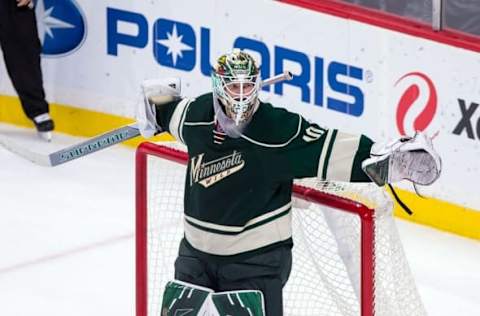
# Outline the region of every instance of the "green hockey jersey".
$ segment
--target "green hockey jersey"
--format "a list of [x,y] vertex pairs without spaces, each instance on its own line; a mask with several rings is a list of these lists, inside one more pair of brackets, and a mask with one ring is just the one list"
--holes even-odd
[[156,111],[157,122],[162,129],[169,132],[179,141],[187,145],[189,157],[185,187],[184,209],[185,217],[184,226],[186,243],[201,256],[208,256],[210,260],[234,258],[266,250],[279,245],[292,244],[291,217],[293,179],[308,177],[341,181],[370,181],[361,169],[361,162],[369,156],[372,141],[368,137],[345,134],[335,129],[328,130],[306,120],[302,116],[262,102],[240,138],[231,138],[216,127],[211,92],[195,99],[188,99],[157,106]]

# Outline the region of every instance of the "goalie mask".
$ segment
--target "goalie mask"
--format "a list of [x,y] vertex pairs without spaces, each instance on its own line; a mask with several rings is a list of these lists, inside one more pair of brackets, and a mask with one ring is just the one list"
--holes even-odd
[[212,80],[215,111],[220,124],[227,134],[239,134],[243,128],[250,120],[252,116],[258,107],[259,102],[258,97],[260,86],[259,70],[254,59],[248,53],[235,49],[233,52],[220,56],[217,60],[212,72]]

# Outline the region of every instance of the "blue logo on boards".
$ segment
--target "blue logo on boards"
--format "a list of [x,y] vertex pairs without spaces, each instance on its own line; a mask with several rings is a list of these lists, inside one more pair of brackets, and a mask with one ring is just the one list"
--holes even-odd
[[77,3],[73,0],[37,0],[35,6],[35,10],[37,21],[38,33],[42,46],[42,54],[49,56],[58,56],[67,54],[72,52],[80,47],[84,40],[86,35],[86,27],[85,20]]
[[[260,56],[261,74],[265,78],[284,72],[289,65],[294,64],[296,69],[293,79],[275,84],[273,88],[269,86],[263,87],[263,90],[270,91],[278,95],[284,95],[284,87],[293,88],[300,92],[300,100],[305,103],[311,104],[359,118],[364,113],[364,100],[363,85],[366,77],[364,69],[335,60],[328,59],[321,56],[311,56],[301,51],[278,45],[269,45],[257,39],[239,36],[233,40],[233,47],[243,49],[254,53]],[[149,22],[143,14],[114,8],[107,8],[107,51],[109,55],[117,56],[122,47],[128,47],[145,48],[150,40],[152,41],[153,56],[160,66],[183,71],[198,71],[205,76],[210,76],[212,67],[210,60],[210,28],[204,27],[195,28],[191,25],[183,22],[160,18],[153,21],[152,34],[150,38]],[[119,24],[130,24],[138,30],[134,33],[126,33],[119,29]]]
[[195,33],[192,27],[187,24],[164,19],[158,19],[153,26],[154,36],[153,50],[155,58],[160,65],[183,70],[190,71],[194,69],[196,61],[195,58],[195,50],[196,40]]

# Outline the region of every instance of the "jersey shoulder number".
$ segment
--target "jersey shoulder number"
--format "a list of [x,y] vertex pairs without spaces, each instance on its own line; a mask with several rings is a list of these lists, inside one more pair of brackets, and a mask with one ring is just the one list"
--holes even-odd
[[302,137],[302,139],[306,142],[312,142],[318,140],[321,136],[325,134],[326,130],[315,125],[310,125],[310,126],[306,128]]

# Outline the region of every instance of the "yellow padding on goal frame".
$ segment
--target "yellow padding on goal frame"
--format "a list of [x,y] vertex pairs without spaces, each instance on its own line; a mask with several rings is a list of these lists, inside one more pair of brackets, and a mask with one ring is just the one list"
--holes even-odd
[[[397,193],[404,203],[410,207],[414,213],[411,217],[405,213],[396,202],[394,211],[396,216],[403,219],[435,228],[469,238],[480,240],[480,210],[471,209],[445,201],[433,198],[422,198],[411,192],[396,188]],[[133,120],[124,117],[58,104],[50,103],[50,113],[56,124],[56,131],[74,136],[91,137],[133,122]],[[18,97],[0,95],[0,122],[33,128],[33,124],[24,116]],[[150,141],[173,141],[173,137],[164,133],[148,140]],[[145,140],[141,136],[122,143],[128,146],[135,147]]]

